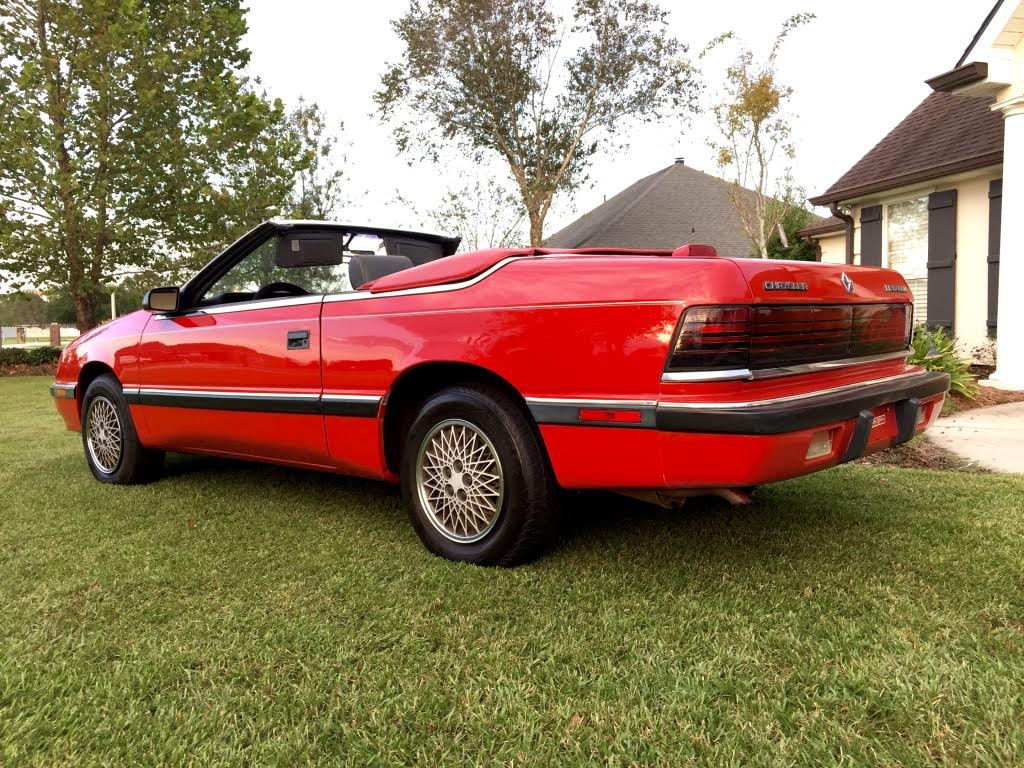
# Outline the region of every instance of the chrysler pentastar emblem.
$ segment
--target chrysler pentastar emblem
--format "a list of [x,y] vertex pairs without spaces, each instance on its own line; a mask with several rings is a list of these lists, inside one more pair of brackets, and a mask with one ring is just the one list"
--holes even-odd
[[854,283],[844,271],[841,275],[840,280],[843,286],[848,294],[854,294]]

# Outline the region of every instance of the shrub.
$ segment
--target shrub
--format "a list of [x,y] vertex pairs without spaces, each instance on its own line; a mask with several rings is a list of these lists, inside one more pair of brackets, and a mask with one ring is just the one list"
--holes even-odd
[[955,348],[956,340],[947,335],[941,327],[933,331],[922,325],[917,327],[912,344],[912,351],[908,360],[908,364],[921,366],[929,370],[949,373],[951,381],[951,392],[969,399],[974,399],[977,389],[976,381],[969,371],[970,361],[959,356]]
[[54,363],[58,360],[62,350],[58,347],[46,346],[42,347],[20,348],[0,348],[0,365],[44,365]]

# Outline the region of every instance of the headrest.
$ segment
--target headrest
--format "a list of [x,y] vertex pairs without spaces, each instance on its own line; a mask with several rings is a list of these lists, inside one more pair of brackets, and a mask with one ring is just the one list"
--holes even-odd
[[354,255],[349,257],[348,268],[349,281],[353,288],[358,288],[364,284],[403,270],[411,268],[413,264],[411,260],[405,256],[397,255]]

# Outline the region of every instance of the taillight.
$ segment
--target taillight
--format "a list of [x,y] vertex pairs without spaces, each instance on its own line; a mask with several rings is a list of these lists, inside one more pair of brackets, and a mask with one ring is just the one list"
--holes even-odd
[[669,364],[669,370],[690,369],[726,369],[746,366],[749,358],[750,340],[750,308],[745,306],[728,307],[699,307],[688,309],[682,318]]
[[685,312],[680,322],[667,367],[668,372],[779,368],[904,351],[910,345],[912,330],[912,308],[911,304],[801,305],[776,305],[693,307]]

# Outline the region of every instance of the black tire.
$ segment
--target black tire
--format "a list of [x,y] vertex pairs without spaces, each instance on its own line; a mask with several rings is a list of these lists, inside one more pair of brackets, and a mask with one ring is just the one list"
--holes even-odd
[[[146,448],[140,442],[119,382],[112,374],[103,374],[92,381],[85,392],[82,404],[82,442],[86,461],[94,477],[101,482],[115,484],[139,484],[155,479],[163,462],[164,452]],[[94,423],[102,421],[110,427],[97,432],[91,432]],[[115,428],[119,438],[116,451],[113,447],[114,443],[113,435]]]
[[[558,489],[544,451],[524,409],[498,388],[473,384],[448,387],[428,397],[419,410],[406,434],[400,472],[403,496],[416,532],[426,547],[435,554],[452,560],[484,565],[512,566],[534,558],[543,551],[555,526]],[[425,445],[440,431],[460,430],[481,442],[484,457],[496,456],[501,498],[489,527],[481,523],[482,530],[466,534],[481,536],[476,540],[452,540],[461,531],[455,526],[446,526],[441,520],[442,514],[427,507],[432,486],[422,481],[430,472],[421,466],[420,461],[437,470],[432,459],[428,459]],[[473,489],[472,481],[463,487],[461,478],[471,479],[467,472],[458,480],[459,488]],[[436,490],[439,508],[447,503]]]

